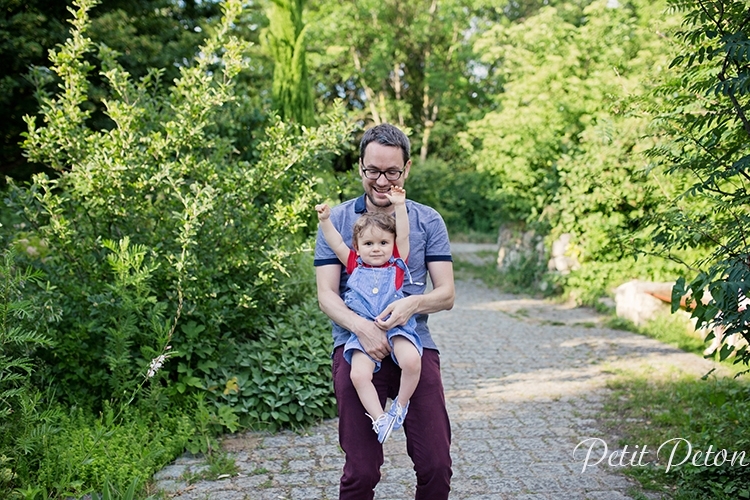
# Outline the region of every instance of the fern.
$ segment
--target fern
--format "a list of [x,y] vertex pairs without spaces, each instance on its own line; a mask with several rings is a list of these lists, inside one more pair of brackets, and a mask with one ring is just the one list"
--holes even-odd
[[14,406],[18,404],[16,400],[22,395],[24,385],[33,371],[34,362],[29,353],[36,347],[51,345],[51,341],[40,332],[29,329],[35,317],[35,309],[32,302],[23,296],[23,289],[28,285],[41,283],[42,276],[40,272],[31,269],[19,270],[15,264],[15,251],[10,247],[4,252],[0,261],[0,425],[14,410]]
[[37,394],[30,389],[30,379],[35,367],[35,360],[33,354],[35,348],[52,345],[51,341],[33,325],[42,325],[46,323],[45,313],[23,294],[28,294],[32,285],[41,284],[42,274],[30,268],[21,271],[16,264],[14,251],[11,246],[0,257],[0,493],[12,484],[15,477],[16,464],[13,458],[28,448],[28,444],[18,447],[20,440],[32,437],[25,434],[27,430],[34,427],[37,421],[35,409],[39,399]]

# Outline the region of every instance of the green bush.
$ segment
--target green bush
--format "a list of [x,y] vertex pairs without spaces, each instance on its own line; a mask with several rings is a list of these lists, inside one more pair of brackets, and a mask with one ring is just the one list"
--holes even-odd
[[579,304],[594,306],[601,297],[612,296],[616,287],[631,280],[636,279],[661,282],[675,282],[685,268],[680,263],[656,256],[645,256],[635,259],[632,255],[624,254],[618,261],[584,261],[580,268],[564,275],[556,274],[548,274],[549,279],[567,295]]
[[33,303],[23,291],[29,291],[41,284],[43,274],[30,268],[22,270],[16,266],[14,249],[8,248],[0,256],[0,429],[4,428],[8,420],[12,420],[18,410],[19,400],[23,398],[31,374],[35,368],[32,356],[35,349],[51,345],[51,341],[45,334],[45,323],[49,320],[54,321],[56,316],[51,309],[47,311],[46,304]]
[[312,297],[301,304],[293,306],[281,316],[274,326],[263,333],[259,339],[238,344],[233,359],[226,359],[227,366],[221,369],[221,383],[215,384],[218,401],[232,406],[239,415],[241,423],[252,428],[276,430],[282,427],[298,428],[310,425],[324,418],[332,418],[336,414],[332,383],[330,355],[331,348],[330,321],[319,309],[316,298]]
[[[227,120],[243,121],[246,109],[235,107],[234,81],[244,64],[245,45],[231,35],[232,22],[242,9],[238,0],[224,2],[224,17],[198,52],[194,64],[180,68],[180,76],[170,88],[163,85],[156,69],[135,83],[117,62],[117,55],[103,45],[97,49],[112,96],[104,101],[113,129],[98,132],[87,125],[90,113],[85,105],[93,45],[86,35],[91,0],[80,0],[70,39],[51,55],[52,70],[61,80],[59,92],[50,95],[40,86],[42,125],[30,117],[24,147],[31,161],[42,163],[57,171],[56,176],[36,175],[30,187],[10,183],[9,205],[25,217],[29,234],[46,242],[49,251],[44,258],[28,255],[28,263],[46,272],[55,287],[53,294],[64,314],[52,331],[56,349],[45,352],[45,381],[60,387],[59,395],[80,404],[97,406],[101,400],[124,399],[161,348],[175,316],[180,316],[180,325],[169,340],[181,356],[164,366],[171,377],[159,380],[177,397],[210,388],[201,382],[213,374],[234,342],[240,345],[257,339],[299,298],[293,278],[302,244],[314,228],[309,225],[318,172],[324,172],[330,154],[348,139],[348,126],[338,109],[320,119],[323,126],[301,129],[275,120],[257,133],[262,139],[253,154],[244,154],[238,129],[218,125]],[[38,82],[45,83],[44,70],[35,72]]]
[[441,214],[452,233],[466,233],[475,232],[496,234],[503,220],[502,204],[491,196],[494,180],[489,174],[450,164],[437,158],[429,158],[422,163],[416,158],[406,185],[409,199],[434,207]]
[[43,488],[53,497],[79,497],[87,493],[104,491],[106,482],[116,489],[124,492],[136,478],[144,483],[156,472],[176,458],[184,449],[188,439],[194,429],[189,417],[185,415],[173,416],[129,410],[123,415],[117,415],[112,408],[106,408],[102,416],[94,418],[80,409],[60,414],[53,424],[55,430],[46,434],[44,447],[38,451],[37,455],[25,457],[25,468],[19,471],[19,482],[27,487]]
[[57,319],[56,309],[47,301],[33,301],[28,298],[36,288],[37,299],[43,298],[45,289],[42,285],[41,273],[32,269],[20,269],[15,261],[15,250],[11,246],[0,255],[0,496],[17,484],[19,471],[23,469],[22,455],[32,454],[41,447],[40,437],[49,430],[48,421],[51,415],[38,409],[41,395],[31,382],[32,373],[39,368],[34,353],[38,349],[52,344],[46,333],[46,327]]

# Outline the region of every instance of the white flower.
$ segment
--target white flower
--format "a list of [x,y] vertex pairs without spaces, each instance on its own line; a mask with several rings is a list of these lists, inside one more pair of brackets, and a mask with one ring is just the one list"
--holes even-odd
[[[147,374],[147,378],[152,378],[158,371],[162,367],[164,363],[169,357],[171,353],[165,352],[153,359],[151,361]],[[165,350],[171,349],[171,346],[166,346]]]

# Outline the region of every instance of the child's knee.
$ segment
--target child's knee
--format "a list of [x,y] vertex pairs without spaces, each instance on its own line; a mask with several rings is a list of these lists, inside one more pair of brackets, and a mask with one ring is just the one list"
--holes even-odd
[[417,374],[421,373],[421,357],[416,347],[407,339],[403,338],[398,340],[399,344],[395,350],[395,354],[399,365],[402,371],[406,371],[412,374]]
[[362,385],[371,383],[372,379],[372,369],[367,366],[363,366],[357,363],[352,363],[350,374],[350,378],[352,382],[355,387],[361,387]]
[[415,348],[414,352],[406,356],[404,361],[400,363],[401,371],[405,371],[411,375],[421,375],[421,358],[419,354]]

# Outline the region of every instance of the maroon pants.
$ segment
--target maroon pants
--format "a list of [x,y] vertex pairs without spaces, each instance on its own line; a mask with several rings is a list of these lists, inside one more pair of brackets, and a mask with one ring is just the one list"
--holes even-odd
[[[413,461],[417,482],[415,500],[437,500],[448,499],[452,473],[450,451],[451,433],[440,372],[440,361],[438,352],[433,349],[424,349],[420,381],[412,397],[403,427],[407,438],[407,452]],[[339,442],[345,454],[346,459],[340,483],[340,500],[368,500],[374,498],[374,490],[381,477],[380,468],[384,461],[383,450],[372,427],[372,422],[361,403],[350,379],[350,365],[343,359],[343,346],[335,349],[333,357],[333,379],[339,414]],[[401,370],[388,356],[382,363],[381,369],[373,375],[373,381],[383,406],[388,397],[393,398],[398,394]]]

